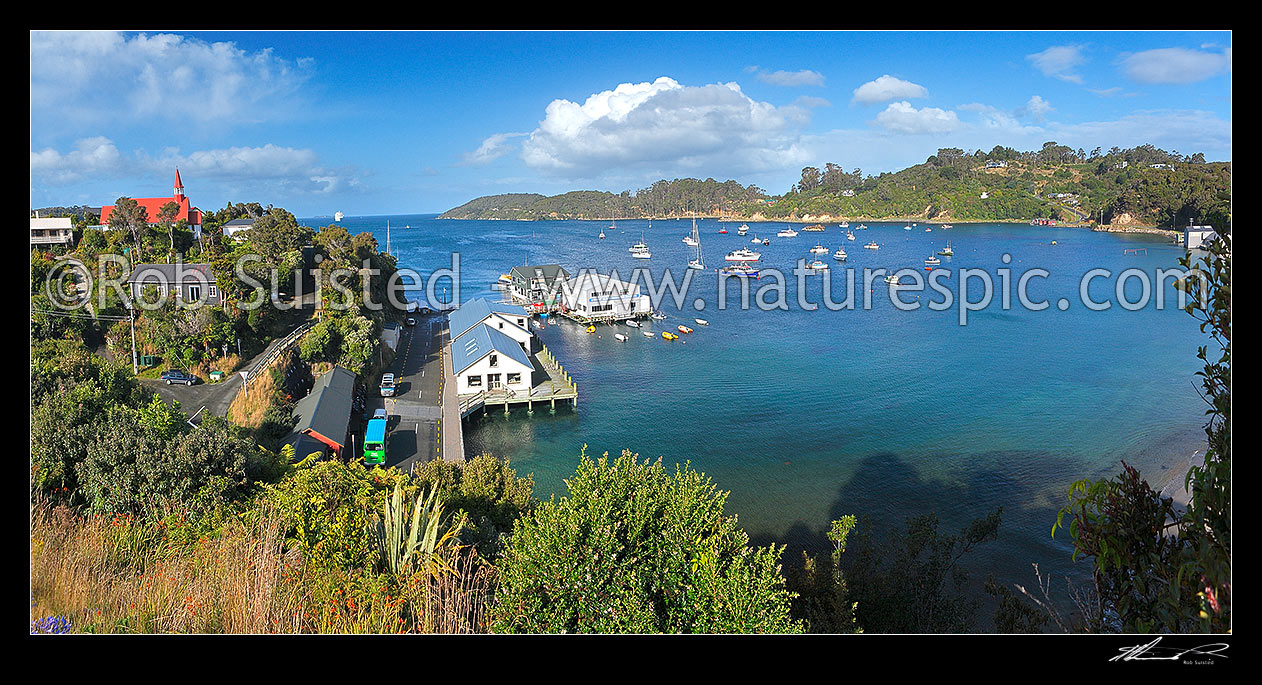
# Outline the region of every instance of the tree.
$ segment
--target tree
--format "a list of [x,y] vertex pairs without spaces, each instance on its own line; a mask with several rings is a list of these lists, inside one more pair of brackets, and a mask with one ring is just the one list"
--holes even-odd
[[727,493],[718,491],[708,479],[685,464],[671,476],[660,461],[642,463],[628,451],[611,463],[607,455],[593,461],[583,450],[575,476],[567,480],[569,495],[543,504],[518,522],[503,558],[496,564],[501,581],[491,613],[492,629],[498,632],[774,633],[799,631],[800,625],[789,617],[790,596],[779,570],[780,549],[774,547],[751,549],[733,517],[722,515]]
[[848,537],[856,525],[856,516],[847,515],[833,522],[826,536],[833,546],[833,550],[828,557],[818,559],[803,552],[801,568],[790,568],[787,577],[787,587],[797,595],[792,602],[793,616],[804,622],[808,633],[851,633],[862,632],[856,620],[857,602],[853,601],[841,564]]
[[169,201],[160,207],[157,219],[159,224],[167,230],[170,242],[169,247],[171,253],[175,253],[175,217],[178,215],[180,207],[175,201]]
[[134,245],[138,250],[148,229],[148,218],[146,208],[133,199],[126,197],[119,197],[109,217],[109,223],[112,228],[126,231],[130,236]]

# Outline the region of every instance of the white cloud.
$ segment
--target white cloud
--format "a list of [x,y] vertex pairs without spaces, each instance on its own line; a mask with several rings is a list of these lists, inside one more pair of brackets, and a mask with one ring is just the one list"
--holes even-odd
[[1122,59],[1122,69],[1126,76],[1137,82],[1152,84],[1188,84],[1204,80],[1229,70],[1231,65],[1231,53],[1229,48],[1221,53],[1205,52],[1181,48],[1162,48],[1132,54]]
[[498,133],[485,138],[479,148],[466,154],[464,164],[484,164],[499,158],[511,151],[508,143],[509,139],[529,135],[528,133]]
[[1031,96],[1025,105],[1016,111],[1017,117],[1023,117],[1027,116],[1038,122],[1042,122],[1045,118],[1047,113],[1054,110],[1050,104],[1045,100],[1036,94]]
[[871,104],[898,99],[903,100],[928,97],[928,92],[926,88],[920,85],[891,76],[886,74],[872,81],[863,84],[854,90],[852,101],[864,104]]
[[832,103],[826,99],[809,96],[801,96],[795,100],[792,104],[797,106],[809,108],[824,107],[829,107]]
[[761,81],[772,85],[785,86],[823,86],[825,80],[823,75],[814,71],[805,69],[794,72],[780,70],[773,72],[756,71],[756,76]]
[[1085,63],[1086,59],[1083,53],[1085,46],[1079,45],[1052,46],[1041,52],[1027,55],[1027,59],[1046,76],[1053,77],[1064,81],[1081,84],[1083,80],[1081,76],[1073,72],[1074,68]]
[[619,171],[652,169],[664,173],[713,173],[731,177],[747,172],[791,167],[807,158],[798,143],[800,133],[811,115],[802,107],[788,106],[780,108],[748,98],[736,83],[684,86],[665,76],[650,83],[622,83],[614,89],[590,95],[582,105],[561,98],[550,103],[540,124],[522,144],[522,159],[528,166],[544,172],[574,178],[589,178]]
[[[167,177],[178,167],[186,181],[223,182],[255,194],[267,189],[317,193],[325,193],[356,186],[359,182],[351,170],[330,169],[321,165],[315,151],[267,144],[259,147],[239,147],[194,151],[183,155],[177,148],[169,148],[154,156],[139,150],[128,156],[121,154],[112,141],[103,136],[78,140],[71,151],[63,154],[52,148],[31,153],[31,177],[41,185],[57,186],[92,180],[128,180],[134,182],[137,177]],[[144,195],[143,188],[134,193]]]
[[887,131],[906,134],[946,133],[959,129],[962,123],[955,112],[931,107],[926,107],[918,110],[907,101],[893,102],[875,118],[876,123]]
[[[301,104],[294,96],[312,73],[313,62],[309,59],[290,61],[276,57],[269,49],[248,53],[227,42],[210,43],[174,34],[140,34],[130,37],[113,31],[52,32],[36,31],[30,34],[31,113],[67,119],[81,125],[97,125],[104,121],[120,119],[130,123],[154,119],[176,120],[194,124],[233,124],[290,115]],[[68,107],[67,98],[76,98]]]

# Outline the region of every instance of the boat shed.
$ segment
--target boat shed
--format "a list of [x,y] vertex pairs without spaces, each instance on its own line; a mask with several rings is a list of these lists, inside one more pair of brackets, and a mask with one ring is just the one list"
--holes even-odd
[[503,390],[528,393],[533,386],[534,367],[529,356],[519,342],[483,322],[467,330],[461,336],[452,338],[451,349],[452,370],[456,378],[457,395],[474,394],[490,390]]
[[528,306],[533,311],[552,311],[559,302],[562,285],[569,277],[569,273],[558,264],[547,264],[543,265],[526,265],[514,267],[510,272],[510,293],[514,302]]
[[347,443],[350,417],[354,400],[355,374],[343,367],[337,366],[315,380],[309,395],[296,403],[292,414],[296,421],[295,427],[284,442],[293,445],[295,450],[294,457],[298,461],[318,451],[324,456],[340,456]]
[[529,316],[521,307],[491,302],[485,299],[479,298],[466,303],[448,314],[448,321],[450,336],[454,340],[478,325],[486,325],[513,339],[521,345],[527,352],[531,351],[534,336],[529,329]]

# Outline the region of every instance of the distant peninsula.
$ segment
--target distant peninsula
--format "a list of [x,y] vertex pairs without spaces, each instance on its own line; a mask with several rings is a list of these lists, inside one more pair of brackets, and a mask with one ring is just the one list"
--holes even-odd
[[690,178],[658,181],[634,192],[573,191],[553,196],[525,193],[482,196],[441,214],[439,219],[524,220],[580,220],[707,217],[744,221],[922,220],[939,222],[1018,221],[1049,218],[1068,223],[1123,227],[1179,228],[1191,222],[1229,229],[1231,198],[1231,162],[1206,162],[1203,154],[1181,155],[1148,145],[1087,152],[1048,142],[1040,150],[1023,152],[997,145],[990,152],[943,148],[924,162],[897,172],[866,175],[859,169],[848,171],[833,163],[802,169],[801,180],[782,195],[772,195],[757,186]]

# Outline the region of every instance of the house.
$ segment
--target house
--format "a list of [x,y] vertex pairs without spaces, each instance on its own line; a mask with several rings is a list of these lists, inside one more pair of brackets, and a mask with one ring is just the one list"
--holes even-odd
[[537,311],[545,311],[554,307],[559,300],[558,295],[561,285],[569,278],[569,274],[558,264],[515,266],[510,272],[511,281],[509,287],[511,296],[516,303],[526,305]]
[[845,197],[854,197],[856,192],[852,189],[847,189],[842,191],[841,195]]
[[562,293],[562,312],[580,321],[629,319],[651,313],[651,303],[649,297],[640,293],[640,286],[615,279],[611,276],[585,270],[565,283]]
[[471,329],[479,325],[487,325],[512,339],[522,346],[525,351],[531,352],[534,338],[529,328],[529,316],[519,307],[494,303],[480,297],[467,303],[448,314],[448,322],[451,340],[458,338]]
[[73,226],[71,217],[45,218],[37,217],[30,218],[31,224],[31,245],[60,245],[68,247],[73,243]]
[[1155,163],[1149,165],[1150,168],[1157,169],[1171,170],[1174,168],[1172,165],[1164,163]]
[[1184,231],[1184,245],[1187,250],[1200,249],[1206,249],[1209,243],[1213,242],[1217,238],[1217,234],[1212,226],[1204,225],[1189,225]]
[[[172,219],[173,223],[184,219],[188,226],[193,232],[195,238],[200,239],[201,235],[202,215],[200,210],[192,206],[184,192],[184,187],[177,167],[175,175],[173,196],[162,198],[133,198],[139,205],[145,209],[149,226],[155,226],[159,224],[158,218],[164,205],[170,202],[175,202],[177,206],[177,211]],[[101,208],[100,219],[101,225],[108,225],[110,216],[114,209],[115,205],[107,205]]]
[[236,237],[236,234],[251,229],[256,221],[252,218],[243,218],[229,221],[222,226],[222,232],[225,237]]
[[128,278],[128,288],[133,302],[141,298],[147,287],[154,286],[162,298],[173,296],[176,302],[191,304],[195,303],[217,305],[221,302],[214,275],[209,264],[177,264],[138,264]]
[[316,452],[324,456],[341,457],[348,444],[349,423],[354,400],[356,375],[340,365],[316,379],[309,394],[295,404],[292,415],[296,422],[294,429],[283,442],[294,446],[294,460],[300,460]]
[[457,383],[456,390],[458,395],[468,395],[491,390],[505,390],[513,393],[522,392],[529,393],[534,381],[534,366],[529,356],[519,342],[486,323],[481,323],[465,331],[458,337],[452,339],[451,348],[452,369]]
[[982,192],[980,195],[980,199],[988,199],[989,197],[988,192]]
[[986,163],[985,168],[989,169],[996,168],[1007,168],[1008,164],[1006,161],[990,161]]

